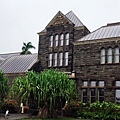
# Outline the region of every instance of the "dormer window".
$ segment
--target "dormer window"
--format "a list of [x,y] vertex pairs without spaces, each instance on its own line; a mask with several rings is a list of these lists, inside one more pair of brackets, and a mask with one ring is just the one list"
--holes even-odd
[[50,36],[50,47],[53,47],[53,36],[54,35]]
[[64,35],[62,34],[61,33],[60,40],[60,46],[63,46]]
[[56,35],[55,38],[55,46],[58,46],[58,35]]
[[67,33],[65,37],[66,43],[66,45],[69,45],[69,33]]

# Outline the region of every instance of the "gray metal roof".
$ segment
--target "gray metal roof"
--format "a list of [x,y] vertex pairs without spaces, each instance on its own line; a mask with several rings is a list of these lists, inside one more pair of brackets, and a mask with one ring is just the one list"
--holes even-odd
[[83,24],[75,14],[71,11],[69,12],[65,15],[71,22],[75,24],[75,27],[81,26],[85,26]]
[[94,31],[82,38],[76,41],[78,41],[93,40],[100,39],[111,38],[120,37],[120,23],[110,23],[112,24],[107,24],[107,25],[100,28]]
[[36,61],[37,63],[37,54],[30,54],[26,55],[20,55],[12,56],[2,62],[2,64],[0,64],[0,71],[1,69],[3,73],[19,73],[28,72],[28,71],[35,63]]

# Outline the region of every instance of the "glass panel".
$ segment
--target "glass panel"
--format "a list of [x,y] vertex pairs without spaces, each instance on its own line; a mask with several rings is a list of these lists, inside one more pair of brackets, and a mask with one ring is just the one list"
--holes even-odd
[[108,49],[108,53],[107,56],[108,54],[107,61],[108,63],[112,63],[112,48],[110,48]]
[[64,35],[62,34],[61,33],[60,40],[60,46],[63,46]]
[[95,89],[91,89],[91,96],[96,96],[96,94]]
[[104,96],[104,89],[99,89],[99,96]]
[[99,89],[99,101],[102,102],[104,101],[104,89]]
[[83,89],[83,103],[86,103],[87,101],[87,89]]
[[50,39],[50,47],[53,47],[53,36],[51,36]]
[[116,86],[120,86],[120,81],[116,81]]
[[87,81],[83,81],[83,86],[88,86],[88,82]]
[[91,81],[91,86],[94,87],[96,86],[96,81]]
[[119,48],[117,48],[119,47],[115,48],[115,57],[114,61],[115,63],[119,63]]
[[120,89],[116,89],[116,103],[119,104],[120,104]]
[[67,33],[66,36],[66,45],[69,45],[69,33]]
[[54,56],[54,66],[57,66],[57,53],[55,53]]
[[101,64],[104,64],[105,62],[105,49],[102,49],[101,52]]
[[87,89],[83,89],[83,96],[87,96]]
[[69,65],[68,64],[68,52],[65,52],[65,66]]
[[55,38],[55,46],[58,46],[58,35],[56,35]]
[[49,61],[48,66],[52,66],[52,54],[49,54]]
[[60,62],[59,65],[62,66],[63,62],[63,53],[60,53],[59,58]]
[[95,97],[91,97],[91,103],[95,102],[96,100],[96,98]]
[[104,81],[99,81],[99,86],[103,87],[104,85]]

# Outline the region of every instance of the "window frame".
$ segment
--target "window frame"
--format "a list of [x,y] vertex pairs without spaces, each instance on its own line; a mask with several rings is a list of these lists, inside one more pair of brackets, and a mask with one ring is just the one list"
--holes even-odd
[[53,47],[53,35],[51,35],[50,38],[50,44],[49,42],[50,47]]
[[54,54],[54,67],[58,66],[57,65],[57,55],[59,54],[55,53]]
[[64,65],[67,66],[68,66],[69,54],[69,52],[65,52],[65,60]]
[[63,32],[60,36],[60,46],[63,46],[64,40],[64,36]]
[[114,63],[119,63],[120,59],[119,56],[120,52],[119,51],[119,47],[115,47],[114,52]]
[[101,59],[100,63],[103,64],[105,64],[105,49],[103,47],[101,50]]
[[113,62],[112,59],[112,54],[113,56],[112,49],[113,48],[108,48],[107,53],[107,63],[110,64]]
[[69,33],[66,33],[65,38],[65,45],[69,45],[69,35],[70,37]]
[[59,54],[59,66],[62,66],[63,64],[63,53],[61,51]]
[[52,53],[49,54],[48,67],[50,67],[52,66]]
[[55,36],[55,44],[56,48],[58,45],[58,41],[59,37],[57,33]]

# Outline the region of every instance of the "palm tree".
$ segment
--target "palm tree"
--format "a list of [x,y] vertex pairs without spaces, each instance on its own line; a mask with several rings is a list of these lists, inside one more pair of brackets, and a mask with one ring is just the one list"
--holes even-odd
[[21,55],[24,54],[30,54],[32,53],[28,50],[34,48],[35,50],[35,48],[32,44],[31,42],[25,43],[23,41],[23,45]]

